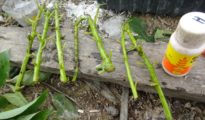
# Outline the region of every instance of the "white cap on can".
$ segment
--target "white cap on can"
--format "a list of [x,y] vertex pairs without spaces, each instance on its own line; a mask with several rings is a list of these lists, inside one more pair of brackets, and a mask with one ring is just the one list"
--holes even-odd
[[199,48],[203,46],[204,46],[205,42],[205,13],[199,12],[191,12],[182,16],[180,20],[176,30],[175,33],[175,38],[179,44],[186,48],[195,49]]

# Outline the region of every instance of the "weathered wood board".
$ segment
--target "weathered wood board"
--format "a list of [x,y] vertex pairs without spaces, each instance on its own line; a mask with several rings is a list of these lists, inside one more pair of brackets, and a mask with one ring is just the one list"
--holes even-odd
[[[155,65],[156,67],[156,71],[162,86],[165,92],[165,95],[170,96],[186,99],[196,100],[198,101],[205,102],[205,58],[200,58],[197,60],[193,69],[187,76],[178,78],[169,76],[165,73],[160,65],[167,43],[161,42],[156,43],[144,43],[144,47],[145,51]],[[107,73],[100,75],[98,75],[94,67],[99,64],[101,61],[99,54],[97,51],[96,45],[90,36],[80,33],[80,73],[79,77],[92,80],[98,80],[115,83],[125,86],[130,86],[126,79],[125,70],[122,57],[120,44],[116,40],[108,39],[104,39],[105,46],[107,51],[112,51],[113,55],[112,59],[116,67],[116,71],[112,73]],[[11,62],[20,65],[23,59],[26,50],[27,42],[26,36],[30,30],[25,28],[11,27],[0,27],[0,51],[10,48]],[[132,70],[134,79],[138,82],[138,89],[149,92],[154,92],[154,88],[150,86],[150,79],[149,74],[145,66],[140,58],[136,51],[129,54],[131,68]],[[74,47],[73,34],[72,30],[66,27],[62,29],[62,33],[65,37],[64,41],[63,39],[64,47],[65,64],[68,75],[73,75],[74,64],[73,59]],[[57,53],[54,41],[50,40],[45,49],[43,55],[43,60],[41,70],[48,72],[58,73]],[[33,47],[35,51],[39,47],[36,40]],[[32,65],[32,63],[29,64]]]

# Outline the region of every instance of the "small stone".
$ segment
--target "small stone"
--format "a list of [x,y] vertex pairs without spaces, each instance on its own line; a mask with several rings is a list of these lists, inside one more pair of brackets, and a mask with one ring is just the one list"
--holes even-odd
[[144,118],[144,111],[140,111],[136,109],[135,108],[134,115],[136,117],[138,118],[136,119],[143,120]]
[[181,104],[179,100],[175,100],[173,103],[173,106],[176,108],[180,108],[182,104]]
[[156,108],[152,110],[153,109],[147,109],[149,110],[145,111],[144,118],[146,120],[165,120],[165,117],[163,112],[163,108],[159,107],[156,107]]
[[129,120],[133,120],[135,119],[131,117],[130,119],[129,117]]
[[107,106],[109,107],[105,107],[105,109],[108,113],[114,117],[119,115],[119,110],[117,109],[113,106]]
[[0,0],[0,12],[2,9],[2,5],[4,4],[5,0]]
[[187,102],[184,107],[187,108],[191,108],[191,103],[189,102]]
[[195,112],[191,111],[191,112],[183,114],[183,113],[179,115],[179,118],[177,119],[182,120],[194,120],[194,116],[197,114]]
[[0,16],[0,22],[4,22],[4,20],[3,16]]
[[[205,118],[205,108],[202,113],[202,114]],[[203,120],[205,120],[204,118]]]
[[195,117],[194,120],[203,120],[199,117]]
[[198,107],[191,107],[191,109],[195,111],[199,114],[203,113],[202,112],[202,110]]

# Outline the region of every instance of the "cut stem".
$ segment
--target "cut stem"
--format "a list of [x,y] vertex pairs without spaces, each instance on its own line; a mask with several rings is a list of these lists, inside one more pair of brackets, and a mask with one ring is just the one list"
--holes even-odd
[[21,89],[20,85],[21,87],[21,83],[24,78],[24,76],[27,66],[28,63],[31,55],[31,50],[33,43],[34,40],[37,34],[36,31],[38,23],[41,17],[42,13],[44,9],[44,6],[40,7],[39,6],[39,10],[37,15],[35,19],[33,20],[31,20],[32,26],[32,30],[30,34],[29,34],[27,38],[28,40],[28,46],[26,50],[26,55],[24,57],[23,62],[21,66],[20,73],[19,73],[17,81],[15,86],[15,90],[19,90]]
[[[148,57],[146,56],[144,52],[140,52],[142,53],[140,53],[143,60],[148,69],[148,71],[149,71],[152,82],[155,84],[154,87],[158,94],[161,102],[164,109],[166,119],[168,120],[172,120],[172,115],[170,111],[170,109],[167,102],[161,87],[158,79],[154,68]],[[142,48],[140,49],[143,51]]]
[[131,71],[130,66],[128,61],[128,57],[125,44],[125,34],[124,27],[121,34],[121,45],[123,54],[123,58],[126,70],[127,76],[127,78],[129,82],[132,92],[134,99],[137,99],[138,97],[136,85],[134,84],[134,80],[133,80]]
[[92,19],[91,16],[88,16],[88,21],[91,31],[92,34],[94,39],[95,39],[97,46],[98,49],[100,53],[102,59],[102,63],[98,66],[96,68],[98,72],[98,73],[109,72],[113,72],[115,69],[115,67],[111,60],[111,54],[109,57],[105,50],[104,45],[100,36],[96,28],[96,24],[95,23]]
[[80,18],[76,20],[75,24],[74,33],[74,43],[75,53],[74,57],[75,63],[75,68],[74,75],[72,81],[76,81],[78,75],[79,69],[79,40],[78,35],[79,29],[79,25],[83,20],[87,20],[90,28],[91,29],[91,33],[93,36],[93,37],[95,40],[102,59],[102,63],[98,66],[96,68],[99,74],[100,73],[107,72],[111,72],[115,70],[115,68],[111,60],[111,56],[108,56],[106,52],[102,41],[100,37],[96,28],[96,23],[99,11],[99,7],[98,7],[94,20],[90,17],[92,16],[84,17],[80,17]]
[[59,10],[58,5],[59,4],[55,3],[55,22],[56,38],[56,44],[57,48],[58,58],[60,73],[60,78],[61,82],[66,83],[68,82],[69,78],[67,78],[65,68],[64,61],[64,57],[61,41],[62,36],[61,38],[60,25],[59,14]]
[[73,82],[76,81],[77,77],[78,77],[79,69],[79,39],[78,35],[79,29],[79,24],[84,20],[86,20],[86,18],[81,17],[77,20],[76,20],[74,28],[74,48],[75,52],[74,50],[75,54],[74,52],[75,67],[74,74],[72,80]]
[[163,107],[166,119],[168,120],[172,120],[172,115],[170,111],[170,109],[167,102],[162,89],[161,87],[155,71],[155,69],[153,65],[150,61],[149,59],[144,52],[143,47],[142,49],[142,45],[137,45],[137,42],[134,37],[130,30],[128,25],[126,25],[125,28],[130,38],[133,45],[134,47],[135,45],[136,49],[143,60],[145,64],[146,65],[148,70],[150,74],[150,77],[153,83],[154,83],[154,87],[157,92]]
[[39,48],[36,56],[36,60],[34,66],[34,71],[33,82],[35,83],[39,82],[39,75],[41,62],[42,54],[43,50],[46,45],[47,39],[47,34],[49,26],[49,22],[52,15],[51,14],[48,9],[47,12],[45,14],[45,19],[43,31],[42,35],[38,37],[40,38],[38,38],[39,40]]

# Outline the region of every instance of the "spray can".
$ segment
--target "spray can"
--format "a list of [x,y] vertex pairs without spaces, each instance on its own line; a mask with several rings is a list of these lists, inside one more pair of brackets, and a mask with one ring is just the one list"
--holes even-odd
[[199,12],[191,12],[182,16],[175,31],[171,36],[165,54],[163,58],[162,63],[163,68],[169,75],[177,77],[183,76],[189,73],[196,58],[204,51],[205,47],[205,13]]

